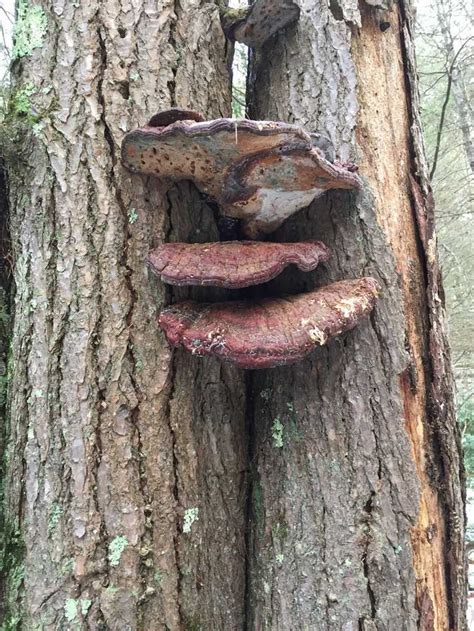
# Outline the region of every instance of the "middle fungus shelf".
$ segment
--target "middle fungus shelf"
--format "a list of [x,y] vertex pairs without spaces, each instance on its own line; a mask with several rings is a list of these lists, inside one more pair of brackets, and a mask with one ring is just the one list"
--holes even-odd
[[[206,122],[198,112],[174,109],[156,114],[146,127],[127,134],[122,145],[122,161],[129,170],[175,182],[189,180],[218,203],[221,215],[241,219],[246,237],[256,238],[279,227],[284,220],[331,188],[361,188],[361,181],[351,168],[334,161],[328,141],[318,134],[309,134],[298,126],[278,122],[220,119]],[[371,278],[341,281],[305,294],[249,302],[239,301],[211,304],[185,302],[166,308],[159,317],[159,323],[171,345],[183,347],[194,355],[213,355],[245,369],[268,368],[295,363],[332,338],[355,327],[374,308],[379,290],[378,282]],[[264,283],[276,277],[291,263],[303,271],[310,271],[330,258],[330,250],[322,242],[278,243],[246,240],[198,244],[176,243],[163,244],[149,255],[150,269],[168,284],[212,286],[236,289]]]

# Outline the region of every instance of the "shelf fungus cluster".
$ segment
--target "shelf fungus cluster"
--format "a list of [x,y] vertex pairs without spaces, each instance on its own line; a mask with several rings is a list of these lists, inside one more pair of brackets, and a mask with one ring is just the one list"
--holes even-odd
[[[126,135],[122,148],[122,161],[129,170],[171,181],[191,180],[204,193],[215,199],[222,214],[242,220],[246,235],[252,238],[273,231],[288,217],[331,188],[360,189],[361,181],[351,168],[335,163],[329,142],[319,135],[308,133],[299,126],[276,122],[223,119],[207,121],[197,112],[176,109],[158,113],[145,127]],[[184,348],[196,356],[214,355],[245,369],[266,368],[295,363],[332,338],[351,329],[374,308],[379,288],[377,282],[371,278],[341,281],[305,294],[249,302],[237,301],[216,304],[180,303],[165,309],[159,317],[159,323],[171,345]],[[198,285],[238,289],[264,283],[276,277],[291,263],[307,273],[330,258],[330,250],[322,242],[281,243],[248,240],[201,244],[166,243],[149,254],[150,269],[164,282],[174,285]]]

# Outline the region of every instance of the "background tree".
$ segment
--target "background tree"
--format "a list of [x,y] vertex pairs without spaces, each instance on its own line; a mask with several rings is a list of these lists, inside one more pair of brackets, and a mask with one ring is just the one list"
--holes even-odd
[[[4,483],[5,499],[4,589],[7,595],[6,628],[21,629],[366,629],[464,629],[462,500],[458,432],[455,422],[428,183],[419,126],[409,3],[362,2],[360,10],[347,0],[302,2],[300,22],[252,54],[249,112],[252,117],[295,121],[329,135],[341,160],[357,159],[367,187],[362,195],[332,193],[284,225],[274,239],[322,238],[335,252],[325,271],[303,277],[292,270],[264,288],[263,293],[303,290],[336,278],[373,274],[385,288],[376,314],[355,332],[323,349],[299,366],[246,374],[211,359],[195,361],[180,352],[171,353],[154,323],[161,305],[190,295],[199,299],[223,298],[228,293],[209,289],[168,289],[147,276],[145,261],[150,248],[163,240],[205,241],[218,239],[214,209],[190,186],[171,187],[123,172],[118,153],[124,132],[145,122],[154,111],[175,105],[200,109],[209,117],[231,114],[228,45],[222,32],[217,4],[199,1],[95,0],[86,3],[36,2],[20,1],[8,129],[18,137],[8,166],[15,297]],[[261,295],[261,288],[242,295]]]

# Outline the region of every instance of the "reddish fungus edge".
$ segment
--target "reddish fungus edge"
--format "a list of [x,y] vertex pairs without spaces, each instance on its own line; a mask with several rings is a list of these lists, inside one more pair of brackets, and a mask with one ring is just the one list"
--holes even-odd
[[[275,256],[272,264],[259,272],[236,280],[224,279],[220,276],[212,275],[211,269],[208,276],[188,275],[184,273],[180,278],[176,275],[167,275],[166,270],[168,263],[161,269],[155,262],[160,256],[160,249],[165,249],[172,244],[165,244],[149,254],[147,263],[152,272],[161,278],[162,282],[175,286],[212,286],[230,289],[240,289],[265,283],[270,281],[277,277],[290,265],[296,265],[302,272],[309,272],[317,268],[320,264],[328,261],[332,254],[330,248],[320,241],[307,241],[302,243],[315,246],[315,251],[307,257],[312,260],[305,263],[305,253],[291,250],[281,253],[279,258]],[[244,245],[250,244],[259,246],[258,242],[251,241],[233,242]],[[230,243],[221,243],[223,256]],[[300,243],[282,244],[297,248]],[[264,248],[269,244],[261,242],[260,246]],[[204,247],[217,244],[201,244]],[[187,268],[186,263],[182,264],[183,269]],[[214,247],[213,257],[217,252]]]
[[[186,340],[186,334],[187,330],[206,316],[210,311],[231,305],[235,311],[240,306],[248,304],[241,301],[233,303],[207,304],[203,305],[190,301],[175,305],[164,310],[158,318],[158,323],[164,332],[170,344],[175,347],[184,347],[187,351],[199,356],[215,356],[224,361],[244,369],[262,369],[294,364],[308,356],[315,348],[356,327],[362,319],[366,318],[375,306],[380,290],[380,284],[374,279],[369,277],[359,279],[358,293],[352,297],[359,300],[362,293],[368,302],[364,307],[362,303],[360,311],[353,316],[352,320],[345,322],[341,329],[332,332],[324,342],[308,337],[306,341],[292,348],[288,346],[280,348],[273,347],[271,351],[257,346],[252,349],[243,351],[229,350],[225,345],[225,337],[222,348],[215,351],[211,350],[214,343],[218,348],[220,343],[213,338],[205,340],[208,347],[204,347],[204,341],[197,336],[192,340]],[[355,281],[341,281],[328,286],[328,288],[340,285],[353,283]],[[309,296],[319,291],[324,292],[324,286]],[[218,325],[215,332],[221,336]],[[272,299],[261,301],[268,304]]]
[[[291,134],[297,139],[302,140],[307,144],[309,150],[312,146],[311,136],[301,127],[287,123],[270,121],[256,121],[245,119],[220,118],[208,121],[202,120],[190,123],[188,119],[180,119],[164,127],[163,126],[149,125],[135,130],[126,134],[123,141],[123,145],[128,144],[136,137],[151,135],[156,136],[167,137],[179,133],[189,137],[214,135],[225,130],[234,134],[240,131],[262,136],[270,136],[284,133]],[[154,122],[161,119],[161,111],[150,120]]]

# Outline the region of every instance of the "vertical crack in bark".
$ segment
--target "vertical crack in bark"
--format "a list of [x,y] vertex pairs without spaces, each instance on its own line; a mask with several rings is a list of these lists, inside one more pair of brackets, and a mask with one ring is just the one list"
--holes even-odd
[[[153,549],[153,525],[152,512],[150,511],[145,522],[144,531],[140,539],[140,548],[138,552],[140,557],[140,573],[142,581],[142,595],[138,601],[138,620],[139,628],[143,627],[143,605],[146,601],[146,592],[147,580],[150,575],[150,571],[145,563],[147,556],[144,551],[148,549]],[[131,410],[131,421],[137,436],[137,446],[139,473],[139,487],[146,508],[151,505],[151,498],[146,479],[146,470],[143,458],[143,443],[140,428],[140,415],[139,404]],[[136,363],[133,356],[133,350],[129,339],[128,352],[132,360],[132,365],[134,368],[130,370],[130,377],[133,388],[138,397],[139,390],[135,375],[135,369]]]
[[252,631],[253,627],[252,618],[252,598],[251,569],[252,547],[252,517],[253,511],[252,502],[254,487],[254,478],[257,473],[254,469],[256,436],[255,429],[255,389],[254,374],[252,371],[248,371],[245,376],[245,398],[246,404],[245,417],[245,421],[247,437],[247,460],[245,469],[246,473],[246,488],[245,521],[246,526],[245,537],[245,589],[244,620],[243,631]]
[[364,508],[366,528],[364,544],[364,549],[362,557],[364,578],[366,579],[367,592],[369,599],[371,611],[371,619],[375,621],[377,613],[375,593],[372,588],[370,574],[370,569],[368,559],[369,550],[371,542],[371,523],[373,518],[372,515],[374,508],[374,499],[376,495],[376,491],[372,491],[370,496]]
[[[98,74],[97,98],[102,108],[101,117],[101,121],[104,131],[104,137],[110,149],[112,167],[109,171],[108,176],[112,187],[117,197],[117,190],[115,183],[114,167],[116,162],[115,149],[112,132],[108,126],[106,118],[106,110],[105,97],[103,91],[103,86],[104,76],[107,66],[107,54],[106,45],[98,26],[97,34],[101,58],[101,68]],[[97,420],[95,431],[96,457],[94,472],[96,484],[95,485],[94,498],[97,512],[100,517],[100,539],[103,548],[102,553],[104,559],[107,559],[107,530],[100,504],[100,500],[98,494],[97,476],[103,452],[102,446],[101,425],[102,412],[106,404],[106,400],[105,393],[98,383]],[[100,343],[100,336],[102,325],[103,311],[102,306],[99,301],[99,316],[96,323],[95,330],[97,332],[96,351],[94,355],[97,373],[99,372],[99,365],[98,354]],[[107,562],[105,564],[105,573],[107,580],[107,585],[110,585],[110,568]],[[105,620],[105,615],[99,606],[98,616]],[[102,280],[99,273],[99,283],[102,284]],[[96,14],[98,18],[99,9]],[[100,270],[100,263],[97,268]],[[102,294],[102,290],[98,293]]]
[[176,374],[177,370],[176,363],[176,353],[174,353],[171,364],[171,368],[169,377],[171,386],[168,399],[167,414],[169,431],[171,436],[172,444],[173,472],[174,479],[173,494],[175,501],[175,509],[176,513],[175,526],[173,537],[176,572],[176,582],[177,606],[180,624],[183,624],[184,619],[182,610],[181,599],[181,594],[182,574],[179,561],[179,548],[178,543],[180,528],[179,503],[178,459],[177,452],[177,441],[171,418],[172,415],[171,408],[174,398],[176,387]]
[[330,571],[328,567],[328,509],[324,497],[321,497],[322,504],[321,511],[322,538],[323,544],[321,547],[321,563],[324,569],[323,572],[326,584],[325,603],[325,616],[326,620],[330,621],[330,614],[331,604],[327,590],[330,583]]
[[343,11],[338,1],[339,0],[329,0],[329,8],[333,16],[336,21],[342,21],[344,20],[344,16]]
[[177,107],[176,98],[176,77],[178,72],[179,60],[179,49],[175,34],[176,29],[179,18],[179,1],[175,0],[173,7],[174,19],[170,19],[169,34],[169,43],[176,55],[176,60],[171,66],[171,70],[173,75],[173,79],[167,83],[167,85],[170,97],[170,103],[171,107]]

